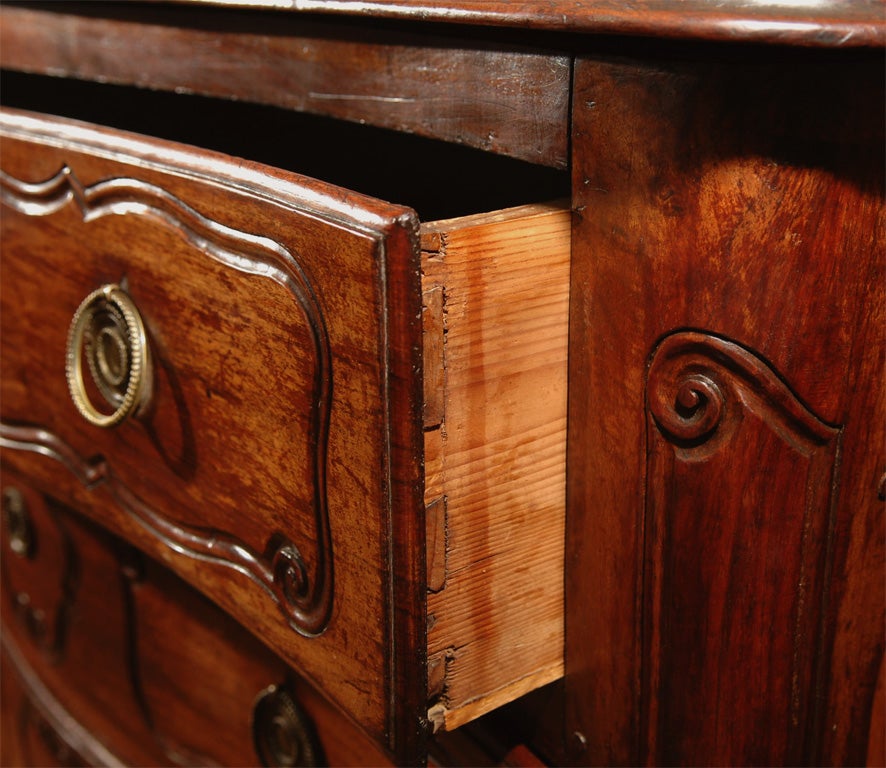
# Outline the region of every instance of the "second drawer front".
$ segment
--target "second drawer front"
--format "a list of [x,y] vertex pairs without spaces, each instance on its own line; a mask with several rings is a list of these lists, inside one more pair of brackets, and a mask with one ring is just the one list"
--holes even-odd
[[382,754],[244,629],[174,574],[48,495],[37,493],[16,476],[2,474],[4,521],[2,533],[3,695],[3,765],[295,765],[388,764]]

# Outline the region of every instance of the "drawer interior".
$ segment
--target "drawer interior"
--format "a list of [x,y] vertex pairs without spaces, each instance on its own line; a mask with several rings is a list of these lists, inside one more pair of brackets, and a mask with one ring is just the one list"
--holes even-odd
[[[571,218],[565,204],[543,202],[568,194],[567,173],[436,141],[264,107],[4,72],[5,105],[54,113],[248,158],[416,209],[422,222],[420,230],[424,387],[423,433],[427,600],[426,671],[411,679],[427,681],[426,715],[435,730],[454,728],[562,675],[567,315]],[[333,699],[376,734],[383,726],[322,681]],[[193,581],[193,570],[182,574]]]

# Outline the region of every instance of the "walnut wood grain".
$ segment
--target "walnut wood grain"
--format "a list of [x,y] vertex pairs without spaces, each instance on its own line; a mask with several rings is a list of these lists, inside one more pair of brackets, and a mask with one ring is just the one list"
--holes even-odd
[[72,625],[65,656],[49,659],[30,638],[18,615],[8,611],[9,583],[4,577],[3,704],[10,714],[4,717],[3,765],[259,765],[253,735],[254,706],[260,694],[272,685],[286,689],[306,715],[317,744],[316,759],[333,765],[390,764],[384,753],[241,626],[172,573],[44,494],[37,493],[12,474],[3,474],[3,488],[22,488],[34,513],[43,551],[28,575],[33,588],[53,588],[53,532],[59,525],[69,532],[70,546],[77,556],[82,584],[74,598],[78,621]]
[[[50,191],[44,201],[12,195],[3,217],[4,443],[4,459],[50,487],[62,488],[96,519],[164,561],[215,599],[315,680],[370,732],[406,760],[415,760],[424,729],[424,536],[421,473],[421,410],[419,289],[414,215],[402,209],[269,169],[62,122],[4,115],[4,171],[13,178]],[[143,417],[109,432],[79,422],[53,366],[74,307],[93,286],[124,277],[148,327],[158,372],[152,406]],[[332,607],[328,625],[299,638],[293,620],[273,609],[274,597],[250,569],[255,565],[276,583],[279,576],[274,554],[286,540],[296,543],[311,582],[327,579]],[[311,521],[322,500],[324,473],[329,472],[329,540],[336,571],[323,574],[323,533]],[[326,375],[331,375],[330,428],[318,430]],[[59,196],[39,184],[69,168],[71,181]],[[313,340],[318,326],[328,335],[332,361],[325,366]],[[68,473],[62,454],[95,472]],[[310,583],[287,585],[296,600],[310,593]],[[107,182],[107,197],[91,208],[89,198]],[[55,301],[44,301],[50,273]],[[36,348],[26,338],[35,331],[43,338]],[[85,192],[79,208],[70,184]],[[63,253],[65,280],[56,278]]]
[[216,12],[204,17],[185,10],[141,8],[142,13],[98,15],[99,5],[68,14],[64,5],[52,4],[41,10],[4,5],[0,13],[0,63],[6,68],[259,102],[439,138],[549,166],[566,168],[570,65],[569,57],[516,46],[480,45],[465,39],[380,30],[369,36],[364,28],[283,17],[228,15]]
[[[878,57],[780,53],[756,62],[725,56],[718,62],[580,62],[576,71],[574,154],[575,224],[573,246],[567,530],[567,727],[579,764],[863,764],[872,726],[872,702],[884,650],[883,506],[876,489],[884,467],[883,318],[883,74]],[[691,354],[667,374],[656,351],[685,337],[705,340],[714,368]]]
[[[128,657],[130,628],[123,592],[118,543],[96,525],[75,516],[70,508],[30,487],[20,475],[3,470],[2,489],[15,488],[24,494],[34,526],[37,545],[33,559],[10,556],[7,536],[2,537],[4,567],[0,608],[4,654],[8,657],[28,694],[30,719],[37,722],[21,736],[29,752],[63,746],[92,764],[120,765],[165,762],[164,752],[154,741],[129,684],[130,672]],[[32,620],[21,609],[23,590],[36,611],[47,609],[46,596],[65,597],[71,618],[56,647],[47,647]],[[46,746],[45,739],[33,739],[43,731],[54,735]],[[73,571],[74,580],[63,581],[60,577],[66,570]],[[26,762],[39,761],[39,753],[25,758]]]
[[122,768],[122,764],[95,736],[80,725],[52,694],[16,648],[14,642],[6,635],[0,643],[0,671],[4,677],[0,697],[2,701],[4,730],[0,748],[0,759],[4,766],[56,766],[68,768],[95,765]]
[[751,3],[740,0],[713,3],[703,0],[675,3],[670,0],[648,0],[626,3],[615,0],[524,0],[517,2],[478,0],[176,0],[177,2],[203,6],[234,6],[263,9],[373,16],[399,19],[486,25],[599,34],[639,35],[645,37],[705,39],[725,42],[744,41],[823,47],[882,46],[886,40],[886,18],[881,0],[863,0],[856,2],[805,0],[788,3]]
[[[312,504],[314,523],[309,539],[314,550],[315,571],[309,574],[302,554],[293,542],[279,535],[266,555],[253,550],[234,535],[223,531],[209,533],[197,527],[178,524],[133,495],[106,460],[91,464],[56,435],[18,426],[0,426],[3,439],[55,454],[88,484],[106,483],[120,503],[167,544],[197,557],[228,564],[245,572],[272,593],[296,630],[310,637],[322,633],[328,623],[332,607],[333,558],[331,548],[326,480],[326,467],[331,395],[331,355],[325,321],[313,288],[299,263],[278,243],[227,227],[204,217],[162,189],[135,179],[119,178],[84,187],[71,168],[64,165],[54,177],[33,184],[23,182],[0,171],[0,194],[5,205],[29,216],[49,216],[69,204],[79,209],[85,222],[116,215],[145,215],[180,231],[191,244],[225,266],[244,273],[265,276],[286,288],[300,307],[309,330],[309,342],[302,354],[313,359],[316,371],[308,383],[312,407],[308,429],[310,474],[314,489]],[[277,263],[280,257],[291,265],[289,269]]]
[[[740,756],[738,763],[808,763],[805,741],[815,716],[817,638],[822,637],[833,539],[833,511],[842,429],[822,422],[799,401],[771,368],[745,348],[715,336],[693,332],[678,332],[662,339],[651,360],[646,383],[649,417],[647,436],[646,568],[644,572],[644,624],[641,708],[648,732],[640,735],[651,763],[676,764],[688,755]],[[752,457],[759,471],[741,476],[741,493],[724,493],[742,462]],[[705,728],[684,728],[705,711]],[[735,728],[736,714],[756,727]],[[715,558],[700,554],[715,550]]]

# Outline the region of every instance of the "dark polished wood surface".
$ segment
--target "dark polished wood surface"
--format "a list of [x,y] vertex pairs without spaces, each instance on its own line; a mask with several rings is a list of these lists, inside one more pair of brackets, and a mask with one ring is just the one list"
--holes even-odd
[[[768,62],[579,62],[576,69],[574,154],[575,217],[573,246],[567,558],[567,683],[570,731],[581,732],[588,746],[577,761],[598,764],[865,764],[868,738],[882,728],[871,709],[884,646],[884,504],[878,493],[884,466],[884,279],[883,74],[880,54],[851,58],[787,55]],[[820,94],[830,94],[828,109],[821,109]]]
[[377,30],[370,36],[359,21],[340,19],[335,23],[308,18],[214,10],[210,15],[187,8],[105,5],[70,6],[52,3],[30,8],[4,4],[0,11],[0,65],[12,69],[251,101],[433,137],[552,167],[565,168],[568,160],[568,131],[571,66],[569,56],[514,43],[480,44],[463,33],[443,35],[438,29],[400,27]]
[[[94,519],[165,562],[230,612],[314,680],[374,736],[408,760],[424,714],[424,575],[421,467],[421,381],[415,378],[420,334],[417,223],[413,212],[315,182],[206,153],[55,119],[36,119],[8,112],[3,114],[3,346],[2,433],[5,464],[43,481],[46,490],[80,484],[72,493]],[[75,410],[56,364],[64,359],[67,330],[79,302],[99,285],[122,281],[144,319],[155,368],[150,407],[112,430],[90,426]]]
[[[0,9],[0,56],[5,67],[40,74],[20,80],[19,88],[46,89],[41,110],[51,112],[58,95],[44,76],[91,79],[99,94],[122,93],[102,81],[245,100],[435,137],[571,172],[572,222],[565,542],[565,679],[494,712],[478,730],[457,729],[450,742],[429,737],[428,691],[444,700],[450,659],[460,647],[444,647],[430,684],[427,639],[437,618],[427,612],[426,581],[445,583],[447,548],[460,545],[447,525],[445,498],[425,526],[424,392],[417,216],[359,193],[362,186],[315,180],[166,143],[120,143],[111,131],[84,131],[55,121],[30,136],[7,136],[2,158],[15,214],[4,209],[3,410],[7,485],[23,488],[44,544],[36,559],[8,509],[4,521],[4,677],[11,666],[21,672],[1,691],[4,725],[16,717],[16,740],[3,739],[3,761],[111,762],[170,759],[161,742],[182,743],[194,754],[213,754],[216,723],[229,723],[226,702],[180,690],[218,673],[214,686],[285,675],[320,730],[327,760],[345,765],[375,762],[384,749],[400,763],[423,763],[429,742],[441,764],[525,763],[539,755],[552,765],[872,765],[882,764],[886,729],[886,386],[884,386],[884,2],[413,2],[412,0],[179,0],[177,3],[6,4]],[[310,420],[273,422],[273,413],[323,411],[315,368],[294,355],[284,369],[255,327],[297,315],[274,287],[258,307],[231,264],[204,268],[209,249],[245,243],[241,266],[281,267],[265,237],[303,259],[332,335],[334,394],[342,419],[331,432],[335,620],[325,639],[303,638],[244,571],[258,563],[259,582],[274,561],[274,531],[313,541],[311,525],[279,513],[281,500],[317,501],[312,459],[322,439]],[[171,360],[148,418],[108,436],[75,427],[61,371],[29,359],[63,346],[68,317],[95,281],[128,274],[162,359]],[[52,658],[63,642],[74,581],[67,530],[57,520],[76,520],[74,539],[98,572],[125,572],[122,595],[84,568],[90,587],[82,607],[95,647],[81,637],[83,654],[99,653],[74,669]],[[131,687],[132,657],[120,659],[122,627],[135,616],[158,645],[142,650],[153,680],[116,708],[121,683],[84,693],[87,675],[103,673]],[[249,156],[249,144],[286,143],[233,103],[203,123],[240,137],[230,154]],[[173,521],[178,537],[166,542],[121,504],[129,484]],[[530,409],[505,382],[479,392],[477,412]],[[199,647],[178,648],[171,627],[195,626],[191,634],[238,672],[229,676],[208,667]],[[181,543],[252,553],[240,570],[207,563]],[[429,151],[406,169],[425,187],[441,187],[439,156]],[[164,563],[144,569],[120,568],[118,539]],[[171,463],[144,429],[159,414],[173,436]],[[227,362],[211,332],[245,343],[251,364]],[[483,591],[483,606],[522,598],[510,593],[486,595],[482,581],[464,588],[466,606]],[[239,724],[223,737],[242,763],[249,748]],[[80,724],[59,740],[68,712],[91,695]],[[256,525],[236,528],[240,504],[257,498]],[[469,161],[454,170],[464,189],[486,172]],[[340,138],[310,144],[313,155],[343,155]],[[137,113],[159,103],[146,90],[128,89]],[[468,340],[478,350],[496,336],[479,321]],[[488,466],[472,473],[485,494],[498,489]],[[141,717],[127,735],[109,713]],[[97,214],[99,203],[127,214],[127,224]],[[297,429],[303,448],[287,451],[284,429]],[[186,435],[205,432],[211,460]],[[496,501],[522,515],[520,493]],[[183,332],[195,345],[185,352],[169,343]],[[515,556],[514,567],[533,577],[532,562]],[[269,383],[274,409],[254,393]],[[324,571],[311,547],[310,577]],[[503,339],[500,346],[518,350],[525,338]],[[324,653],[303,652],[306,643],[324,642]],[[176,382],[167,373],[182,366],[188,379]],[[182,401],[198,419],[175,416]],[[188,700],[205,704],[192,721]]]
[[561,0],[554,2],[539,0],[512,2],[492,0],[176,0],[180,2],[204,6],[231,6],[360,16],[367,14],[378,17],[601,34],[632,35],[663,38],[701,39],[728,42],[744,41],[820,47],[856,47],[879,46],[886,42],[886,8],[882,0],[806,0],[782,3],[747,0],[692,0],[681,2],[670,0],[642,0],[626,3],[619,0]]
[[[258,765],[257,743],[267,751],[286,748],[285,740],[275,744],[270,718],[277,717],[280,731],[290,728],[290,738],[303,738],[302,748],[318,763],[388,765],[388,760],[372,741],[312,690],[244,628],[167,569],[49,495],[36,492],[15,474],[3,473],[3,491],[21,494],[36,546],[25,556],[10,554],[8,532],[3,530],[3,726],[0,761],[4,765]],[[278,711],[258,703],[271,695],[288,696],[293,704]],[[296,712],[303,721],[285,721]]]

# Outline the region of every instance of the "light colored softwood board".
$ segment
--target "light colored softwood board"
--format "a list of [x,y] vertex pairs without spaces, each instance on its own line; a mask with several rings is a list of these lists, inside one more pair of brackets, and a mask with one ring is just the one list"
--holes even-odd
[[443,496],[443,473],[442,454],[443,434],[441,428],[426,430],[424,434],[425,466],[425,505],[428,506]]
[[445,586],[446,569],[446,556],[445,552],[447,535],[446,528],[446,508],[445,499],[440,497],[426,507],[426,551],[427,573],[427,587],[430,592],[437,592]]
[[424,292],[442,287],[444,300],[444,409],[442,427],[426,433],[435,488],[441,487],[446,500],[447,527],[444,588],[428,595],[430,658],[446,665],[442,691],[431,713],[436,726],[451,729],[562,675],[567,333],[570,238],[570,211],[562,205],[533,205],[422,226]]
[[443,356],[444,333],[443,320],[443,287],[437,284],[422,294],[423,359],[424,378],[423,383],[424,396],[423,413],[425,429],[438,426],[442,422],[445,370]]

